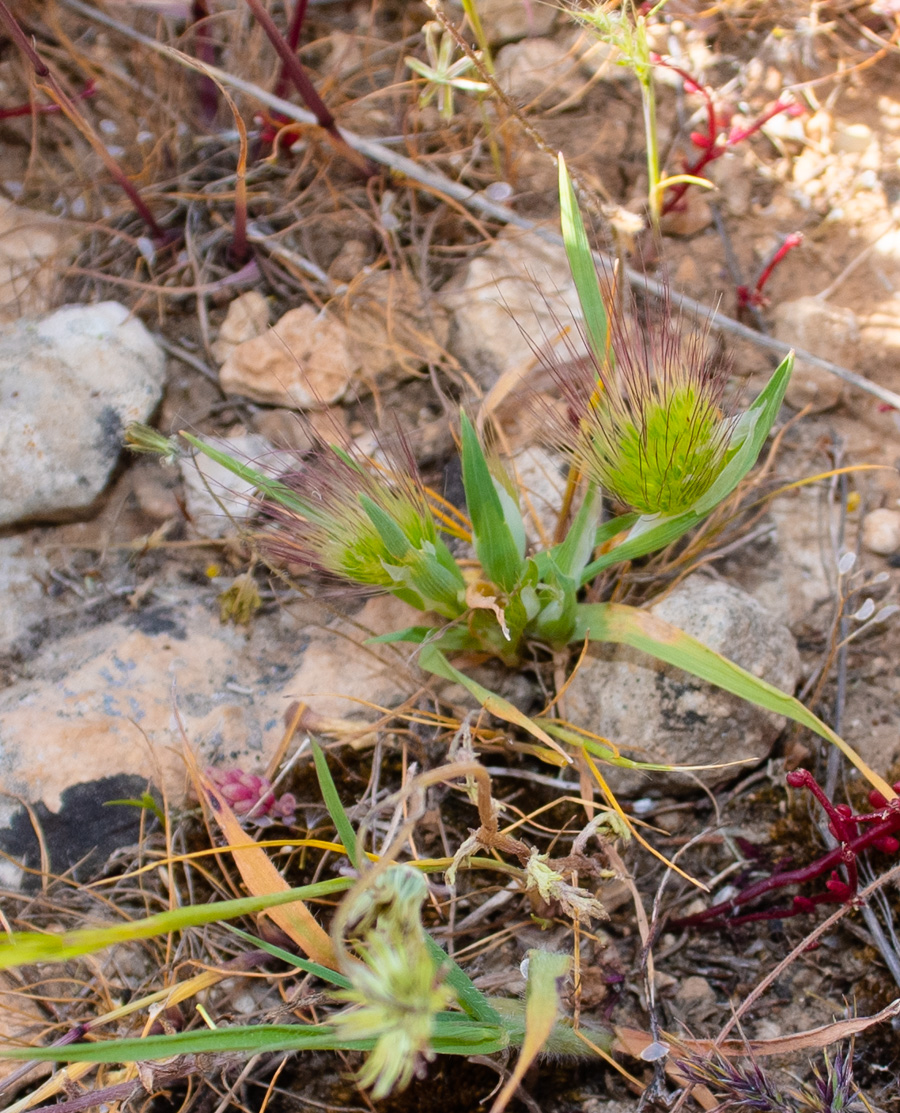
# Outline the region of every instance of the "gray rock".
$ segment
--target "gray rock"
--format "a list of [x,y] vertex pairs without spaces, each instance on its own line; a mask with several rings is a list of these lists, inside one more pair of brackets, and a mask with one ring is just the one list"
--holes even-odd
[[121,454],[123,430],[129,422],[147,420],[160,400],[165,374],[165,355],[141,322],[119,303],[105,302],[92,306],[67,306],[43,317],[25,318],[0,328],[0,526],[27,520],[60,520],[88,509],[103,489]]
[[45,555],[37,551],[27,537],[19,536],[0,538],[0,652],[4,651],[34,622],[44,617],[48,610],[48,597],[45,584],[49,577],[49,565]]
[[[811,296],[780,303],[776,308],[774,334],[776,338],[837,364],[853,369],[858,359],[860,339],[859,323],[852,310],[831,305]],[[786,392],[786,402],[796,410],[810,404],[814,412],[824,412],[838,405],[844,397],[844,383],[829,372],[798,358]]]
[[[681,765],[712,765],[747,759],[752,763],[766,758],[785,720],[635,650],[622,646],[605,646],[586,659],[566,695],[566,716],[574,723],[604,737],[638,760]],[[745,592],[728,584],[694,574],[649,612],[687,633],[757,676],[792,694],[800,672],[800,658],[791,632]],[[625,793],[641,791],[652,785],[670,790],[689,789],[695,783],[693,775],[660,772],[642,773],[609,766],[603,768],[614,790]],[[695,775],[708,785],[736,776],[739,768],[702,770]]]
[[545,353],[557,352],[563,359],[585,350],[580,333],[571,324],[582,316],[563,248],[548,244],[514,229],[504,229],[486,252],[470,262],[461,275],[451,281],[439,294],[443,305],[451,311],[450,351],[483,386],[492,387],[503,374],[525,374],[535,362],[535,347]]

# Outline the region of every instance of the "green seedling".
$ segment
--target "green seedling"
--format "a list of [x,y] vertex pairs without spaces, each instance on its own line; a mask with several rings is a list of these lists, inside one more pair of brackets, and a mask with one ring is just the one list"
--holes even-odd
[[455,92],[463,92],[480,96],[489,92],[489,85],[466,76],[473,68],[473,61],[464,55],[455,59],[456,44],[452,36],[442,29],[439,23],[432,21],[424,25],[425,44],[428,61],[424,62],[410,55],[404,58],[406,66],[427,82],[419,97],[419,107],[426,107],[436,96],[441,118],[448,122],[453,119],[456,110],[454,96]]

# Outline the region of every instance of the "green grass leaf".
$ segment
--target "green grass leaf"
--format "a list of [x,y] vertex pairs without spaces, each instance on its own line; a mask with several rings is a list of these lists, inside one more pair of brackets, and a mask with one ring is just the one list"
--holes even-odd
[[596,268],[586,230],[569,173],[563,155],[558,154],[559,178],[559,196],[562,234],[569,266],[582,310],[585,332],[598,369],[612,366],[613,356],[609,340],[609,321],[600,290]]
[[249,483],[273,501],[304,516],[310,514],[310,508],[289,488],[283,483],[268,476],[253,467],[210,445],[189,433],[183,431],[179,434],[196,449],[235,475]]
[[352,983],[343,975],[322,965],[303,958],[247,932],[228,924],[224,924],[225,929],[231,933],[249,943],[256,949],[262,950],[274,957],[322,980],[343,989],[351,989]]
[[441,678],[460,684],[490,713],[503,720],[520,727],[539,740],[553,752],[563,758],[565,764],[571,764],[571,759],[541,727],[507,700],[481,685],[453,666],[435,644],[428,644],[423,647],[419,654],[419,663],[422,668]]
[[501,502],[476,432],[466,414],[461,413],[461,424],[463,484],[465,489],[469,516],[473,527],[473,540],[477,555],[487,578],[509,593],[514,589],[523,571],[524,561],[519,551],[512,531],[507,523]]
[[359,850],[355,831],[338,794],[335,783],[331,775],[324,752],[314,739],[310,740],[319,786],[326,807],[351,864],[358,872],[362,867],[362,860]]
[[81,929],[57,934],[33,932],[13,933],[0,941],[0,970],[38,962],[58,962],[99,951],[118,943],[127,943],[255,913],[277,906],[318,898],[347,890],[353,883],[353,878],[336,878],[330,880],[273,894],[217,902],[206,905],[193,905],[142,919],[94,929]]
[[874,787],[889,799],[895,794],[881,777],[871,769],[845,741],[794,697],[750,673],[684,632],[646,611],[619,604],[579,604],[575,641],[589,637],[592,641],[624,644],[640,650],[657,659],[677,667],[749,702],[799,723],[833,744],[858,768]]

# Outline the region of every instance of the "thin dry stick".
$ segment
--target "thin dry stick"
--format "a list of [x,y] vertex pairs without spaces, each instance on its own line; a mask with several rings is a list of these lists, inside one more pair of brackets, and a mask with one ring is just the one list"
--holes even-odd
[[740,1020],[767,990],[796,959],[859,903],[863,903],[878,890],[892,881],[900,880],[900,863],[873,882],[860,892],[854,902],[842,905],[827,919],[810,932],[753,990],[737,1009],[716,1037],[715,1045],[720,1046]]
[[[900,410],[900,394],[883,387],[844,367],[756,331],[686,295],[673,293],[662,283],[626,266],[622,272],[631,287],[660,300],[667,300],[675,309],[707,324],[710,328],[750,342],[783,358],[793,351],[798,359],[825,370],[858,389],[880,399],[895,409]],[[471,189],[390,150],[377,141],[340,129],[342,136],[353,149],[427,189],[446,195],[484,216],[532,233],[553,246],[563,247],[562,236]],[[319,122],[313,115],[255,85],[216,67],[206,66],[204,70],[217,79],[300,123],[315,125]],[[157,42],[112,18],[89,7],[79,0],[60,0],[65,6],[183,65],[195,66],[195,60],[165,44]],[[614,259],[596,250],[593,254],[597,264],[613,274]]]

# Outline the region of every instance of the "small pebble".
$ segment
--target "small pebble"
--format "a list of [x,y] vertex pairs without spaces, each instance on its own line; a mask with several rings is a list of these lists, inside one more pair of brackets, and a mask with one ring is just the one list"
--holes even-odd
[[866,515],[863,521],[863,533],[862,542],[864,547],[870,552],[885,556],[897,552],[900,548],[900,511],[882,508],[873,511]]

